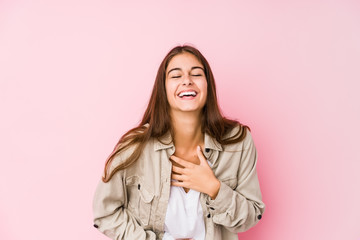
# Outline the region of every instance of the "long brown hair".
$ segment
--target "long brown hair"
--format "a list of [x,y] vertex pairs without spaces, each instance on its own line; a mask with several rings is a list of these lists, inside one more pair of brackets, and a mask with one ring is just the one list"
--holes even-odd
[[[169,105],[167,99],[165,86],[166,70],[170,61],[175,55],[187,52],[192,54],[203,64],[207,83],[207,96],[205,105],[202,111],[202,131],[207,133],[223,145],[239,142],[245,138],[246,132],[244,128],[251,129],[237,121],[228,119],[223,117],[218,106],[214,77],[209,64],[199,50],[192,46],[186,45],[181,46],[177,46],[170,50],[161,63],[158,69],[150,100],[141,122],[138,126],[130,130],[123,135],[118,142],[106,162],[104,170],[103,181],[108,182],[115,173],[130,166],[139,158],[146,143],[152,138],[159,138],[168,132],[173,135],[171,122],[169,112]],[[135,147],[131,155],[116,167],[109,173],[109,171],[113,158],[118,154],[132,146]],[[234,136],[224,139],[224,135],[238,125],[240,130]]]

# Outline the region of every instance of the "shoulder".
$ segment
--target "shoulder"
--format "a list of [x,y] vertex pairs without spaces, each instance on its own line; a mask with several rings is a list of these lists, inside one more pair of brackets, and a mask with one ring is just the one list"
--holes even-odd
[[[115,154],[111,163],[111,168],[114,168],[122,164],[136,151],[139,146],[139,143],[134,143],[130,144],[129,141],[135,137],[135,135],[144,133],[148,127],[149,125],[150,124],[145,124],[143,125],[135,128],[131,131],[126,134],[127,140],[122,142],[118,145],[114,151],[120,150]],[[151,145],[153,141],[151,140],[146,142],[143,146],[145,148],[149,145]]]
[[224,145],[223,146],[224,151],[242,151],[247,149],[253,146],[254,144],[253,138],[251,133],[249,129],[245,126],[241,125],[237,125],[227,133],[224,137],[224,139],[232,138],[240,135],[241,134],[245,134],[244,138],[240,141],[239,142],[230,144]]

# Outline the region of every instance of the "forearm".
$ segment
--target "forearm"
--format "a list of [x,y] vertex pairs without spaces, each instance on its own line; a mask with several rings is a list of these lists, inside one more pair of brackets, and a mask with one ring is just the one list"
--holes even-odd
[[138,223],[133,215],[126,209],[121,208],[111,215],[104,217],[94,219],[94,223],[98,230],[107,236],[112,239],[120,240],[124,239],[129,240],[127,239],[151,240],[155,240],[156,236],[155,233],[149,230],[144,230]]
[[221,182],[221,186],[219,190],[218,196],[213,200],[209,198],[207,200],[207,205],[213,219],[214,223],[222,225],[228,229],[233,232],[241,232],[245,231],[255,225],[260,219],[265,207],[261,200],[261,197],[256,200],[250,200],[245,197],[238,192],[234,191],[228,186],[225,183]]
[[94,226],[101,232],[112,239],[120,240],[124,239],[129,240],[155,240],[156,236],[154,232],[147,230],[145,231],[130,211],[126,208],[125,199],[126,194],[122,179],[119,171],[109,182],[105,183],[101,181],[98,184],[93,201],[93,212]]

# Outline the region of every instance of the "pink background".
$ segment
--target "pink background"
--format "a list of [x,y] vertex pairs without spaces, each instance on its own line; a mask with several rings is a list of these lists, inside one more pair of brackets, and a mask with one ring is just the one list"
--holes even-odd
[[237,119],[250,126],[259,155],[257,168],[266,209],[263,218],[258,225],[247,232],[239,234],[239,239],[248,240],[360,239],[360,173],[359,137],[360,133],[360,5],[358,1],[337,0],[327,1],[174,1],[89,1],[1,0],[0,5],[0,106],[1,113],[0,136],[1,151],[0,186],[0,239],[7,240],[84,239],[91,240],[108,239],[92,227],[92,198],[106,159],[121,135],[139,122],[148,101],[158,66],[167,52],[177,44],[190,43],[198,47],[209,61],[216,78],[220,104],[225,115]]

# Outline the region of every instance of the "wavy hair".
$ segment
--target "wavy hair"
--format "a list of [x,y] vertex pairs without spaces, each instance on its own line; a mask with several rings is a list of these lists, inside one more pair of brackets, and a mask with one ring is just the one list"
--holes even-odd
[[[205,105],[202,110],[201,127],[202,133],[206,132],[212,137],[216,139],[222,145],[230,144],[242,141],[246,135],[245,127],[251,129],[247,126],[242,124],[237,121],[225,118],[221,113],[218,104],[214,77],[208,62],[198,49],[192,46],[185,45],[175,47],[169,51],[159,66],[149,102],[145,112],[139,125],[131,129],[122,136],[116,145],[113,151],[106,161],[103,178],[103,182],[108,182],[117,171],[124,169],[132,165],[139,158],[146,143],[152,138],[159,138],[169,132],[173,137],[173,132],[171,120],[169,112],[170,108],[166,94],[165,83],[167,66],[173,57],[179,54],[187,52],[192,54],[203,64],[207,83],[207,96]],[[130,156],[117,166],[110,172],[109,171],[112,161],[116,155],[134,145],[134,149]],[[238,132],[233,136],[226,138],[223,136],[236,126],[240,126]]]

